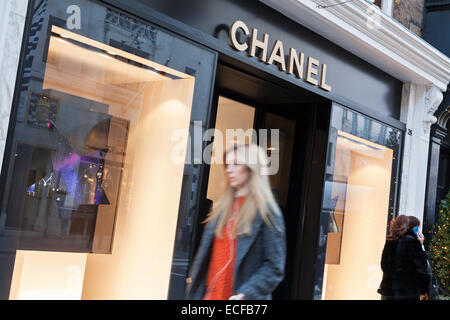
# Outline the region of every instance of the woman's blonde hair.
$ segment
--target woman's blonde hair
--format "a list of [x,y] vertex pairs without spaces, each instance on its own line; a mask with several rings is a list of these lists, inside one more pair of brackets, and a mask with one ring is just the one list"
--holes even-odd
[[[275,199],[271,189],[269,179],[266,173],[269,162],[265,150],[261,147],[255,144],[236,144],[226,150],[223,156],[226,168],[226,157],[230,152],[234,152],[237,164],[243,164],[248,168],[250,175],[248,183],[249,191],[237,214],[232,234],[233,238],[238,235],[251,234],[251,226],[258,212],[266,224],[279,230],[279,228],[273,215],[281,215],[281,212]],[[221,199],[214,205],[205,222],[214,221],[218,218],[215,235],[221,239],[223,230],[231,215],[236,191],[227,181],[226,190]]]

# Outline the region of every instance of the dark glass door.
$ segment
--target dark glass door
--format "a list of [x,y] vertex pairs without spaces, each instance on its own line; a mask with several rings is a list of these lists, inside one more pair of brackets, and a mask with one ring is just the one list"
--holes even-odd
[[[267,155],[271,157],[277,154],[279,161],[278,170],[270,178],[272,189],[285,218],[287,244],[287,256],[285,277],[273,294],[273,299],[297,299],[307,296],[312,299],[312,278],[315,255],[315,246],[314,241],[318,233],[317,226],[319,222],[313,219],[320,214],[321,198],[327,141],[327,134],[331,103],[292,84],[269,78],[262,74],[253,74],[251,70],[240,69],[226,62],[219,63],[216,75],[216,97],[212,112],[215,116],[209,127],[222,130],[226,128],[247,130],[252,128],[257,133],[262,129],[267,129],[267,146],[259,133],[253,141],[267,148]],[[214,176],[218,170],[212,164],[209,168],[210,174],[204,181],[204,202],[200,203],[204,218],[210,205],[218,195],[214,190],[218,180]],[[200,218],[197,223],[194,241],[196,249],[201,236],[203,225]],[[270,140],[274,134],[273,130],[278,130],[278,143],[271,145]]]
[[311,139],[309,124],[312,116],[311,109],[313,104],[280,104],[264,106],[259,113],[258,121],[254,126],[270,130],[279,129],[279,144],[277,148],[269,147],[269,152],[279,154],[279,171],[270,177],[272,189],[284,216],[286,228],[287,250],[286,270],[285,277],[273,294],[273,299],[295,299],[297,296],[296,292],[300,286],[296,267],[299,262],[300,240],[302,236],[300,228],[304,199],[303,195],[306,185],[304,177],[308,143]]

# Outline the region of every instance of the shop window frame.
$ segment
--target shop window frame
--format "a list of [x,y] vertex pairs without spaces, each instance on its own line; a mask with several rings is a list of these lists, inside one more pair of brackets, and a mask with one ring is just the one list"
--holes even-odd
[[[218,52],[210,47],[205,41],[198,41],[194,31],[186,31],[183,25],[175,20],[169,20],[154,12],[144,13],[136,9],[132,4],[111,0],[88,0],[106,8],[120,12],[140,22],[151,26],[173,37],[181,40],[212,54],[214,58],[214,65],[208,79],[204,78],[210,83],[210,89],[208,95],[201,98],[201,107],[206,116],[203,125],[203,130],[207,130],[211,119],[215,117],[211,109],[214,97],[214,84],[216,76],[216,68],[218,61]],[[0,201],[5,202],[8,189],[7,185],[8,177],[14,163],[11,159],[11,155],[14,151],[14,135],[18,113],[22,81],[25,71],[27,46],[32,35],[31,29],[35,5],[41,0],[28,0],[20,52],[12,100],[9,120],[0,175]],[[210,173],[205,163],[197,164],[185,164],[183,176],[188,175],[197,183],[194,187],[188,186],[189,191],[186,197],[184,187],[181,192],[181,197],[191,199],[195,197],[198,204],[206,195],[205,181]],[[10,250],[14,253],[12,261],[3,271],[0,278],[0,299],[8,300],[10,294],[16,247],[14,243]],[[42,29],[40,37],[47,37],[42,56],[43,63],[47,62],[51,29],[53,25],[64,28],[63,20],[49,15],[48,30]],[[180,214],[186,214],[186,205],[180,201],[180,209],[178,221],[188,219],[195,224],[200,211],[200,204],[193,207],[189,217],[180,218]],[[173,283],[173,271],[170,277],[168,292],[168,299],[180,299],[184,292]],[[196,77],[190,67],[180,71]],[[197,176],[192,177],[192,172],[194,168],[199,171]],[[190,243],[190,256],[192,256],[193,241]],[[206,146],[208,142],[204,142],[202,148]],[[194,86],[194,96],[197,90]],[[195,99],[191,107],[194,108]],[[177,224],[177,233],[175,237],[179,234]],[[178,246],[175,240],[174,246]],[[192,235],[196,234],[194,229]],[[190,126],[192,130],[192,120]],[[109,43],[107,45],[114,45]]]
[[[395,130],[399,131],[399,145],[397,155],[394,153],[393,165],[391,170],[390,197],[388,212],[388,218],[386,226],[386,235],[389,234],[389,222],[398,215],[401,185],[401,177],[403,158],[403,151],[405,139],[405,130],[391,125],[352,108],[346,105],[333,101],[332,104],[328,132],[328,144],[330,144],[330,133],[333,126],[332,120],[338,107],[344,110],[343,118],[347,118],[349,113],[352,113],[357,116],[361,116],[366,120],[378,122],[382,125]],[[325,266],[325,256],[321,262],[318,258],[320,256],[319,241],[320,233],[319,226],[321,222],[319,218],[316,233],[316,237],[314,240],[315,254],[316,260],[314,260],[313,283],[311,290],[311,298],[313,299],[320,300],[323,292],[323,277]],[[321,199],[321,209],[318,214],[322,215],[324,191],[322,191]],[[328,175],[324,169],[323,184],[327,181],[326,175]],[[327,160],[330,155],[331,148],[327,148]],[[365,139],[357,134],[355,136]],[[334,150],[336,147],[334,144]],[[326,245],[324,247],[326,251]]]

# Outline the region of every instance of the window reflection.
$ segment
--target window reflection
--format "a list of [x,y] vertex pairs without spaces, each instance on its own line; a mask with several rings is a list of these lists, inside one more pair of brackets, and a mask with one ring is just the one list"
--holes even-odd
[[316,266],[316,299],[380,299],[376,290],[382,275],[379,262],[385,239],[387,226],[395,210],[395,196],[397,188],[397,168],[401,134],[398,130],[389,127],[357,113],[334,104],[331,122],[328,157],[321,218],[318,255]]
[[[193,133],[199,128],[203,134],[209,116],[208,110],[216,59],[215,53],[120,11],[91,0],[47,0],[32,2],[28,43],[25,49],[23,75],[20,83],[11,148],[5,151],[5,171],[0,218],[0,242],[10,265],[14,264],[10,295],[11,299],[35,298],[44,299],[70,297],[76,299],[166,299],[169,291],[183,295],[191,247],[191,242],[201,189],[198,182],[202,176],[203,166],[182,163],[186,156],[193,157],[185,140],[171,140],[174,130]],[[67,29],[67,8],[73,4],[81,9],[81,29]],[[3,269],[5,279],[11,278],[11,270]]]
[[[18,248],[23,249],[110,253],[121,188],[129,182],[123,180],[123,169],[134,170],[135,166],[125,165],[140,158],[133,147],[135,139],[146,134],[149,128],[140,133],[139,128],[152,117],[148,115],[149,109],[166,102],[170,96],[174,96],[174,107],[177,94],[170,94],[170,89],[186,87],[178,96],[185,95],[189,98],[192,94],[192,84],[174,85],[175,80],[192,79],[192,77],[121,50],[53,25],[49,37],[42,92],[30,92],[25,123],[17,127],[19,139],[17,139],[8,196],[6,204],[6,228],[21,230]],[[181,109],[179,114],[171,119],[190,114]],[[167,115],[161,114],[161,121],[172,113],[169,107]]]

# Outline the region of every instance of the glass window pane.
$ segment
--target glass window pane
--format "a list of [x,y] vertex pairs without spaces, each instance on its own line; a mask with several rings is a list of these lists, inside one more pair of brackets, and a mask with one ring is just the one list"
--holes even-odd
[[387,226],[395,210],[395,203],[399,153],[401,132],[355,112],[346,111],[353,114],[353,127],[346,126],[344,107],[334,104],[329,139],[329,154],[330,160],[327,167],[321,216],[316,281],[316,299],[380,299],[377,289],[381,279],[382,273],[379,263],[386,236]]
[[223,188],[226,184],[226,176],[224,172],[223,155],[226,150],[234,144],[243,143],[250,143],[255,142],[256,137],[253,128],[255,113],[255,108],[253,107],[225,97],[219,96],[215,126],[214,131],[214,138],[212,150],[212,156],[208,183],[207,198],[211,201],[211,205],[217,203],[223,193]]
[[[12,257],[16,256],[10,294],[11,299],[36,298],[134,299],[164,299],[168,295],[172,261],[175,256],[184,283],[183,273],[187,272],[189,246],[178,249],[175,243],[185,242],[191,236],[193,207],[198,188],[184,182],[198,180],[199,170],[185,161],[190,154],[189,137],[194,122],[205,123],[216,56],[207,50],[134,18],[91,0],[47,0],[34,2],[33,14],[24,72],[21,82],[11,150],[5,150],[7,167],[5,190],[2,196],[1,223],[5,225],[0,236],[2,248],[8,246]],[[182,239],[177,237],[177,227],[185,232]],[[76,285],[67,288],[68,281],[75,281]],[[187,199],[186,194],[190,197],[180,207],[180,199]]]
[[[164,146],[154,141],[152,149],[139,150],[143,145],[154,140],[152,132],[159,132],[161,141],[169,137],[172,129],[188,127],[194,82],[193,77],[58,27],[53,25],[49,41],[48,56],[41,93],[31,91],[25,123],[17,127],[23,137],[17,143],[9,196],[6,203],[8,213],[6,223],[7,228],[27,230],[21,233],[19,248],[110,253],[116,210],[133,210],[141,203],[125,190],[124,185],[132,183],[135,189],[148,189],[143,181],[141,186],[136,179],[152,172],[140,163],[145,160],[150,164],[157,160],[156,151]],[[146,176],[146,180],[153,180],[153,176]],[[120,193],[124,194],[119,206]]]
[[286,208],[288,200],[288,195],[291,171],[292,154],[294,150],[294,140],[296,125],[295,121],[286,118],[273,113],[267,112],[265,115],[265,128],[272,130],[278,130],[279,138],[278,148],[268,147],[271,156],[277,154],[279,159],[279,170],[274,174],[269,176],[271,187],[277,201],[283,212],[286,212]]

